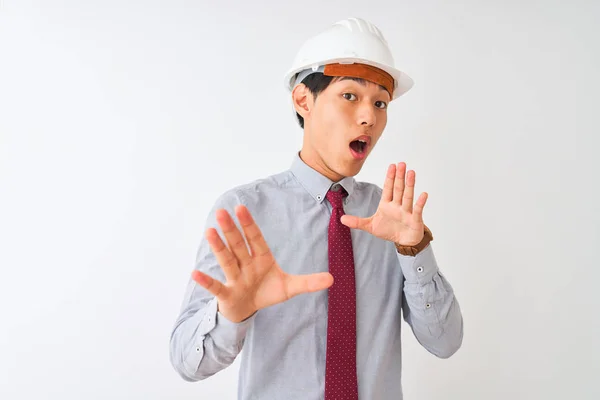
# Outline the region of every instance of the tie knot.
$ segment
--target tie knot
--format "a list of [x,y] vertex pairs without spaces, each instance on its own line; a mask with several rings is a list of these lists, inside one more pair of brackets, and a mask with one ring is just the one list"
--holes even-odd
[[342,186],[338,184],[334,184],[330,189],[326,195],[327,200],[329,201],[334,208],[343,208],[343,198],[348,194]]

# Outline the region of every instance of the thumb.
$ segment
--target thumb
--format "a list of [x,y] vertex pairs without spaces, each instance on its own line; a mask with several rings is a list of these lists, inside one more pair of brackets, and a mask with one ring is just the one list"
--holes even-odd
[[322,272],[320,273],[316,273],[304,275],[286,275],[286,292],[289,298],[291,298],[303,293],[315,292],[329,288],[333,283],[333,276],[327,272]]
[[356,216],[348,215],[343,215],[341,218],[341,223],[347,226],[352,229],[357,229],[366,231],[370,232],[370,218],[361,218]]

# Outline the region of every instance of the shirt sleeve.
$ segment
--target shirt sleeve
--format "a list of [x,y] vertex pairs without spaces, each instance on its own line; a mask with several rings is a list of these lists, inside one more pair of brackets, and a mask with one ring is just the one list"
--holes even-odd
[[398,256],[404,277],[403,294],[403,312],[404,318],[411,328],[418,342],[429,352],[441,358],[447,358],[454,354],[462,345],[463,333],[463,319],[459,304],[454,294],[453,289],[448,281],[440,271],[431,244],[414,256],[403,255],[398,252]]
[[[170,361],[174,368],[185,381],[196,381],[205,379],[231,365],[242,349],[245,337],[252,324],[256,314],[239,323],[234,323],[228,320],[218,312],[216,298],[209,292],[199,285],[190,276],[181,309],[171,333],[170,342]],[[225,277],[206,239],[203,234],[196,257],[195,268],[220,281],[225,283]],[[220,208],[225,208],[233,217],[236,205],[241,203],[239,195],[232,191],[225,194],[216,202],[207,219],[205,230],[212,226],[222,235],[220,228],[216,222],[215,211]]]

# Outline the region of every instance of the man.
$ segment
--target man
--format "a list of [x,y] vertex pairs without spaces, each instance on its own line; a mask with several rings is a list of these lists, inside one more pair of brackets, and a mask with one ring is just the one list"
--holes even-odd
[[227,191],[216,202],[208,218],[206,237],[200,244],[196,264],[170,342],[171,363],[185,381],[203,380],[229,366],[241,352],[242,359],[238,385],[238,399],[284,399],[288,400],[347,399],[384,400],[401,398],[401,314],[423,347],[440,358],[450,357],[461,346],[463,334],[462,314],[449,283],[440,272],[433,253],[431,232],[421,219],[428,194],[423,193],[414,201],[415,173],[403,163],[390,165],[382,188],[354,179],[386,127],[388,104],[412,87],[412,80],[396,68],[384,37],[375,26],[361,19],[351,18],[337,23],[304,43],[286,80],[300,126],[304,129],[303,145],[288,170]]

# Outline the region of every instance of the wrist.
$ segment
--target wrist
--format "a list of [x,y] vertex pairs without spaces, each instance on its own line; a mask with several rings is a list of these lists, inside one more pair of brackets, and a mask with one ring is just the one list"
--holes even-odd
[[405,255],[415,256],[429,245],[429,244],[433,239],[432,233],[428,227],[424,224],[424,235],[422,240],[418,244],[411,246],[405,246],[395,242],[395,246],[398,253]]
[[251,318],[256,312],[256,310],[247,310],[241,311],[232,310],[226,307],[223,307],[217,298],[217,312],[224,318],[228,321],[232,323],[237,324],[242,323]]

